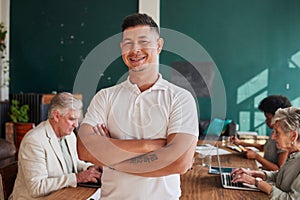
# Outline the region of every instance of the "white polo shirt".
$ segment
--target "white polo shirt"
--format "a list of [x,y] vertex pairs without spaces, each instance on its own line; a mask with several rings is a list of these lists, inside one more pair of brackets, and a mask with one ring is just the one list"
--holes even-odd
[[[148,139],[165,138],[172,133],[182,133],[191,134],[198,137],[198,119],[195,101],[191,94],[187,91],[163,79],[160,74],[158,81],[150,88],[142,93],[136,84],[132,84],[128,79],[122,83],[112,87],[101,90],[95,95],[90,104],[86,115],[82,123],[86,123],[93,126],[104,123],[107,127],[112,137],[120,139]],[[102,178],[101,200],[110,199],[128,199],[132,200],[153,199],[168,200],[179,199],[181,194],[180,185],[180,178],[178,174],[171,175],[157,178],[152,178],[137,176],[117,171],[104,167],[104,171]]]

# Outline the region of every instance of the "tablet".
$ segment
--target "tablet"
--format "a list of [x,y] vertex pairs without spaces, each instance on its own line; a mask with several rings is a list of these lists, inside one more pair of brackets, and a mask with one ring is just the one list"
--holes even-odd
[[[210,166],[209,171],[208,173],[211,174],[220,174],[220,171],[218,166]],[[221,168],[222,172],[226,173],[230,173],[236,168],[229,167],[223,167]]]

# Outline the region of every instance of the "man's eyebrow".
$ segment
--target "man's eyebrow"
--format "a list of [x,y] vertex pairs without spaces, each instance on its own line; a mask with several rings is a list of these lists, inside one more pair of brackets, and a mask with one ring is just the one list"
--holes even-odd
[[[138,39],[144,39],[149,37],[142,35],[144,36],[138,36]],[[124,38],[123,41],[132,41],[132,39],[130,38]]]
[[137,38],[142,39],[147,38],[147,36],[140,36]]
[[127,41],[131,41],[133,39],[128,38],[124,38],[122,41],[122,42]]

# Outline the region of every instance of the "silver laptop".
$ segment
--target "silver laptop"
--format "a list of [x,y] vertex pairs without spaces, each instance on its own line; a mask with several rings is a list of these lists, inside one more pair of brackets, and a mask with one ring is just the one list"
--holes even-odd
[[[256,191],[260,191],[256,186],[247,184],[245,183],[233,183],[232,181],[233,177],[231,175],[230,177],[230,172],[227,170],[225,171],[221,169],[228,169],[222,167],[219,153],[219,149],[217,145],[217,156],[219,168],[220,175],[221,179],[222,187],[225,188],[232,189],[247,190]],[[233,167],[232,169],[234,169]]]

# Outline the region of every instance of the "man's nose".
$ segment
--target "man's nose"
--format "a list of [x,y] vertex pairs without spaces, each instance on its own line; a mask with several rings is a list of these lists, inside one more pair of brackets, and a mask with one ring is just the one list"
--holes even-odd
[[75,123],[74,121],[73,125],[76,129],[77,128],[79,124],[77,119],[76,121],[75,119]]
[[135,51],[136,52],[141,50],[141,46],[138,42],[134,42],[132,46],[132,51]]

